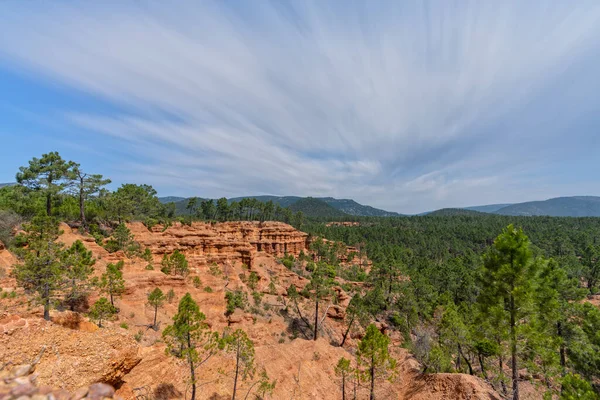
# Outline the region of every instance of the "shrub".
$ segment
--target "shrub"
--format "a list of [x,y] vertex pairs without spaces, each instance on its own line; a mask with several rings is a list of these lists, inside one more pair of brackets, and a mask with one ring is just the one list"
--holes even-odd
[[193,279],[193,285],[195,288],[199,288],[200,287],[202,283],[199,277],[197,276],[196,275]]
[[153,218],[148,218],[143,222],[145,226],[146,226],[148,230],[149,230],[153,229],[151,228],[158,224],[158,220],[157,220]]
[[128,329],[128,324],[126,322],[122,322],[120,325],[120,327],[124,329]]
[[226,315],[230,315],[234,312],[236,308],[244,309],[247,302],[247,297],[245,293],[241,291],[237,290],[238,291],[228,292],[224,295],[227,302],[226,311]]
[[152,263],[153,261],[152,253],[151,252],[149,248],[146,248],[142,254],[142,258],[149,263]]
[[256,306],[259,306],[261,302],[264,295],[261,293],[255,291],[251,293],[253,294],[252,295],[253,299]]
[[139,344],[143,338],[143,330],[142,332],[141,330],[137,332],[134,336],[134,340],[136,340]]
[[175,293],[173,289],[170,289],[167,293],[166,297],[168,302],[170,303],[174,300],[175,296]]
[[154,270],[154,268],[152,264],[148,264],[147,266],[146,264],[145,270]]
[[205,286],[207,287],[204,287],[203,291],[207,293],[212,293],[213,291],[213,289],[209,286]]
[[209,268],[209,273],[214,276],[220,276],[222,275],[222,271],[221,270],[217,264],[213,262]]
[[247,285],[251,290],[255,290],[257,286],[257,284],[260,278],[256,272],[252,271],[249,276],[248,279]]

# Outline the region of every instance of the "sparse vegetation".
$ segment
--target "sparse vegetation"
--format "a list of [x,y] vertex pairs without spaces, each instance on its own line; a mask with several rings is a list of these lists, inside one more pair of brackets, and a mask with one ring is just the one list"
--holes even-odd
[[101,297],[100,299],[95,302],[90,311],[90,318],[97,320],[98,327],[102,327],[102,322],[109,318],[116,313],[116,309],[105,297]]

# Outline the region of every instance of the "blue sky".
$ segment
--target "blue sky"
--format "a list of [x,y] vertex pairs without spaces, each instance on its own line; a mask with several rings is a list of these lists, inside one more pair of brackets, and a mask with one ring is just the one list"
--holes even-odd
[[115,186],[125,182],[150,183],[163,195],[216,197],[265,194],[328,196],[354,199],[362,203],[408,214],[439,208],[534,200],[563,195],[599,195],[600,105],[600,1],[549,1],[345,1],[183,1],[175,3],[162,1],[42,2],[7,0],[0,3],[0,182],[13,181],[16,170],[32,157],[55,149],[92,172],[111,177]]

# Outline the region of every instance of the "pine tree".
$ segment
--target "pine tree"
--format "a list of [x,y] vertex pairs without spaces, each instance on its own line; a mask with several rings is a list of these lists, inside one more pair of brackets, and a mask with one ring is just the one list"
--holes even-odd
[[82,171],[79,164],[74,164],[71,178],[74,183],[73,187],[75,192],[78,197],[80,213],[80,221],[84,227],[87,224],[85,214],[85,204],[89,197],[99,193],[102,189],[102,187],[111,183],[111,179],[104,179],[102,175],[96,174],[89,174]]
[[190,376],[192,388],[191,400],[195,400],[196,396],[196,369],[211,358],[218,351],[218,334],[211,332],[205,321],[206,317],[199,309],[198,305],[192,298],[190,294],[186,293],[180,301],[177,314],[173,318],[173,324],[166,327],[163,333],[163,337],[167,345],[167,354],[172,355],[178,358],[185,359],[190,370]]
[[586,284],[590,294],[594,294],[596,289],[597,284],[600,282],[600,252],[597,246],[590,244],[586,247],[582,256],[581,261],[583,265],[583,273]]
[[339,359],[337,364],[334,369],[335,375],[341,378],[341,382],[342,400],[346,400],[346,386],[348,377],[352,375],[353,371],[350,365],[350,360],[346,359],[343,357]]
[[152,327],[156,330],[157,328],[157,313],[159,308],[163,306],[166,299],[166,297],[160,288],[155,288],[152,292],[148,294],[148,304],[154,308],[154,315]]
[[55,296],[62,287],[66,270],[61,260],[63,256],[63,245],[55,241],[59,234],[58,222],[50,217],[41,216],[33,218],[30,224],[24,225],[25,237],[28,246],[18,253],[23,262],[13,268],[18,284],[24,287],[26,291],[37,292],[38,300],[44,307],[43,318],[50,321],[50,307]]
[[534,309],[533,297],[536,289],[537,277],[540,263],[533,259],[529,240],[522,230],[509,225],[496,239],[493,245],[484,256],[484,265],[481,272],[481,292],[478,300],[483,310],[491,315],[495,314],[499,320],[498,328],[507,327],[511,361],[513,400],[519,400],[518,348],[525,325],[532,321],[525,318],[533,313]]
[[189,272],[189,265],[187,260],[184,254],[180,252],[176,249],[171,255],[164,254],[163,258],[161,262],[161,271],[168,275],[172,273],[177,275],[186,276]]
[[113,307],[114,305],[114,299],[122,295],[125,290],[125,282],[123,277],[122,270],[124,263],[123,261],[120,261],[116,264],[109,263],[106,268],[106,272],[101,276],[100,285],[102,291],[108,294],[110,298],[110,302]]
[[207,199],[209,200],[202,200],[200,208],[201,208],[204,219],[209,220],[214,219],[216,211],[215,205],[213,200],[211,199]]
[[102,327],[102,321],[105,320],[117,312],[116,308],[104,297],[102,297],[96,301],[92,307],[90,311],[90,318],[97,320],[98,327]]
[[113,237],[117,244],[119,250],[127,250],[129,246],[133,243],[133,236],[131,232],[123,222],[117,226],[113,232]]
[[16,178],[18,183],[32,190],[38,191],[42,192],[46,199],[46,216],[52,216],[52,206],[54,197],[66,188],[67,181],[73,178],[74,174],[73,170],[75,166],[73,162],[63,160],[58,152],[51,152],[42,155],[41,159],[35,158],[29,161],[28,167],[20,167],[20,172],[17,173]]
[[170,258],[170,262],[172,266],[173,272],[177,275],[185,276],[188,274],[189,270],[188,262],[184,254],[180,252],[176,249],[173,253]]
[[241,329],[236,329],[233,333],[225,332],[224,336],[219,347],[225,351],[223,352],[233,354],[235,361],[234,383],[233,390],[232,400],[235,400],[237,391],[238,379],[241,378],[243,382],[249,377],[253,376],[255,369],[254,363],[255,359],[254,343],[248,337],[245,331]]
[[198,198],[196,197],[191,197],[190,199],[189,197],[187,204],[186,203],[186,208],[188,211],[190,215],[190,223],[192,222],[195,215],[196,215],[198,204]]
[[334,282],[333,278],[335,277],[335,268],[323,263],[318,263],[312,273],[310,282],[306,285],[305,290],[309,291],[311,297],[315,303],[315,310],[313,340],[317,340],[318,336],[319,316],[319,306],[321,301],[332,294],[331,289]]
[[65,272],[66,284],[69,289],[66,296],[66,301],[72,311],[84,300],[91,288],[90,277],[94,270],[93,267],[96,261],[92,256],[92,252],[87,250],[81,241],[77,240],[69,248],[65,250],[62,256],[62,261],[65,268]]
[[396,361],[389,355],[389,347],[390,341],[388,337],[380,332],[373,323],[367,327],[365,335],[358,345],[357,355],[360,365],[364,368],[363,372],[370,383],[370,400],[375,400],[375,384],[378,379],[389,379],[393,376],[396,365]]
[[456,364],[458,370],[461,364],[460,360],[463,359],[467,365],[469,374],[473,375],[473,368],[470,360],[467,356],[467,349],[472,341],[469,329],[465,323],[464,315],[468,313],[463,308],[460,312],[454,303],[450,303],[446,308],[441,319],[439,329],[439,340],[448,350],[449,354],[454,354],[455,351],[458,356]]
[[225,199],[224,197],[217,200],[216,210],[218,215],[218,219],[221,221],[225,221],[228,219],[229,211],[229,207],[226,197]]
[[347,323],[347,327],[345,331],[341,342],[339,347],[343,347],[348,336],[355,322],[359,322],[364,325],[367,320],[368,315],[364,305],[363,300],[359,294],[355,294],[348,305],[346,309],[346,314],[345,319]]

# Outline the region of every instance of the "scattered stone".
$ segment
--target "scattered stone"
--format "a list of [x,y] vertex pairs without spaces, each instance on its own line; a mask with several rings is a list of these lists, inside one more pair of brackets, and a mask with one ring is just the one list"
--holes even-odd
[[95,400],[100,399],[104,397],[113,397],[115,391],[113,387],[107,384],[101,383],[95,383],[90,386],[89,390],[88,397]]
[[17,367],[13,368],[12,373],[13,377],[22,377],[28,375],[32,372],[33,368],[32,365],[28,364],[22,364],[24,365],[15,366]]
[[23,396],[29,396],[33,394],[37,391],[37,389],[34,385],[29,382],[28,382],[24,384],[18,384],[11,389],[10,394],[13,398],[17,398]]
[[85,398],[88,393],[89,389],[88,387],[81,387],[74,392],[70,398],[70,400],[79,400]]

